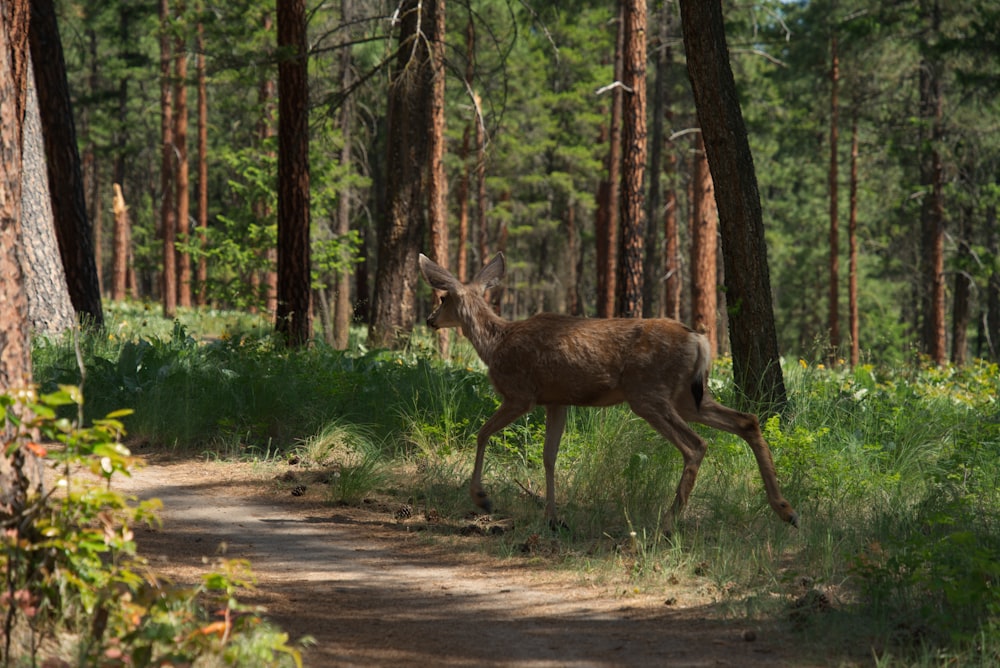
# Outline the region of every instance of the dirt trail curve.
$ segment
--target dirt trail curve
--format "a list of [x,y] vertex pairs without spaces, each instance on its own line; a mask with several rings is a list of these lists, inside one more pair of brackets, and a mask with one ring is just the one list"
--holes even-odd
[[744,640],[747,626],[711,619],[698,599],[682,589],[623,595],[623,585],[589,583],[583,575],[558,572],[541,565],[494,559],[475,550],[436,545],[388,513],[328,506],[306,495],[295,497],[246,465],[187,461],[149,463],[120,484],[124,492],[163,500],[162,528],[136,531],[140,552],[150,558],[160,571],[179,583],[194,583],[217,556],[249,559],[258,582],[258,592],[240,599],[267,607],[267,616],[296,638],[310,634],[317,642],[303,653],[306,666],[521,666],[525,667],[688,666],[816,666],[798,651],[797,638],[777,628],[754,628],[752,641]]

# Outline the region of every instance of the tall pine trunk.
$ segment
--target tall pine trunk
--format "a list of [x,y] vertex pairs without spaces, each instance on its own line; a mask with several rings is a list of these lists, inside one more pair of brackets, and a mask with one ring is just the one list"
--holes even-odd
[[436,23],[437,1],[404,0],[399,13],[399,31],[396,61],[389,86],[387,152],[386,213],[381,217],[378,233],[378,256],[372,318],[369,330],[369,344],[374,347],[398,348],[406,344],[416,319],[416,298],[418,274],[417,260],[427,225],[427,191],[431,146],[428,130],[432,125],[432,93],[434,70],[431,51],[424,31]]
[[735,385],[754,407],[764,411],[781,410],[787,401],[777,344],[761,204],[753,161],[731,67],[720,0],[680,0],[681,16],[689,74],[715,188],[722,239]]
[[646,121],[646,0],[625,0],[624,21],[623,84],[626,88],[622,106],[622,140],[623,150],[621,192],[621,237],[619,263],[619,312],[623,317],[642,317],[644,217],[644,182],[647,138]]
[[691,326],[708,337],[711,351],[716,355],[718,348],[717,307],[717,285],[718,221],[713,183],[704,146],[703,135],[698,132],[693,159],[692,181],[693,189],[690,242],[691,264],[690,274],[691,284]]
[[[348,348],[350,329],[353,313],[350,290],[351,286],[351,265],[346,253],[340,257],[340,265],[336,278],[336,291],[333,321],[333,344],[336,350],[344,350]],[[343,101],[340,113],[340,126],[343,143],[340,156],[340,164],[343,169],[350,169],[352,164],[352,133],[354,106],[352,97],[348,94]],[[350,231],[351,204],[352,190],[347,186],[339,194],[335,233],[341,240],[345,240]],[[341,47],[339,68],[341,90],[345,92],[349,91],[354,82],[352,50],[348,43]],[[342,22],[349,26],[353,20],[353,0],[341,0]]]
[[833,366],[838,358],[840,343],[839,300],[839,233],[838,188],[839,175],[838,170],[839,109],[838,98],[839,74],[839,58],[836,27],[833,27],[830,41],[831,57],[830,80],[830,125],[829,129],[830,159],[828,179],[829,201],[829,293],[828,316],[829,341],[828,362]]
[[[207,78],[205,57],[204,26],[199,22],[197,28],[196,44],[197,98],[197,162],[198,168],[197,207],[198,244],[201,248],[205,248],[208,226],[208,177],[207,154],[208,149],[207,138]],[[202,253],[197,261],[195,281],[197,286],[196,301],[197,306],[204,306],[207,302],[207,258]]]
[[176,257],[175,247],[176,233],[175,184],[175,163],[174,159],[173,118],[170,65],[171,65],[170,10],[169,0],[160,0],[159,6],[160,28],[160,98],[161,120],[161,167],[160,184],[161,196],[160,221],[163,265],[161,283],[161,297],[164,317],[172,319],[176,316],[177,302]]
[[[177,239],[184,244],[190,242],[190,202],[188,148],[187,57],[184,37],[179,34],[175,39],[174,47],[175,69],[174,92],[174,138],[177,166],[176,202],[177,214]],[[179,306],[188,307],[192,306],[191,291],[192,270],[191,263],[191,255],[187,252],[177,252],[177,298]],[[176,15],[182,23],[186,5],[182,0],[176,4]]]
[[53,0],[31,0],[29,29],[30,47],[34,69],[49,178],[57,239],[73,306],[82,322],[99,327],[103,322],[100,288],[91,225],[88,218],[84,187],[65,64]]
[[278,66],[278,102],[279,106],[278,149],[278,187],[276,329],[292,347],[306,345],[311,337],[310,215],[309,183],[308,64],[305,0],[277,0],[277,44],[281,56]]
[[[450,267],[446,197],[447,185],[444,163],[445,143],[445,0],[435,0],[428,17],[428,28],[427,39],[429,43],[431,66],[430,113],[427,131],[429,136],[428,177],[428,216],[431,259],[444,269]],[[436,332],[439,352],[444,357],[448,357],[450,330],[445,328]]]
[[858,133],[858,104],[856,100],[852,108],[849,213],[848,233],[849,255],[849,270],[848,285],[850,344],[850,362],[853,368],[860,363],[859,313],[858,290],[858,253],[857,230],[858,202],[858,162],[859,156]]
[[[622,86],[615,85],[611,90],[611,102],[609,126],[606,136],[608,147],[606,162],[606,180],[600,183],[598,189],[598,209],[595,222],[597,278],[597,317],[614,317],[616,313],[616,299],[617,291],[619,222],[620,218],[620,186],[622,139],[621,125],[622,121]],[[619,0],[615,51],[614,56],[614,81],[619,83],[622,79],[624,47],[624,0]]]

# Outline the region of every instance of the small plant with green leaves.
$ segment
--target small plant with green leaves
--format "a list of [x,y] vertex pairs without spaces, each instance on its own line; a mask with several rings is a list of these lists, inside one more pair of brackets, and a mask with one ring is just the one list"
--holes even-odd
[[[179,665],[210,657],[229,665],[274,665],[301,664],[298,650],[288,645],[288,636],[264,624],[258,616],[235,600],[235,592],[249,584],[246,568],[234,563],[223,564],[223,571],[206,576],[202,586],[193,590],[174,589],[153,574],[138,553],[132,528],[156,520],[157,501],[134,502],[111,488],[116,475],[127,475],[136,462],[121,442],[125,412],[114,413],[86,427],[58,414],[61,407],[82,407],[83,398],[77,387],[65,386],[41,397],[32,389],[0,396],[0,425],[3,431],[3,497],[0,501],[0,572],[4,579],[0,595],[4,610],[0,635],[3,665],[10,665],[18,656],[34,665],[49,658],[71,659],[77,665]],[[202,605],[207,602],[220,613],[214,618]]]

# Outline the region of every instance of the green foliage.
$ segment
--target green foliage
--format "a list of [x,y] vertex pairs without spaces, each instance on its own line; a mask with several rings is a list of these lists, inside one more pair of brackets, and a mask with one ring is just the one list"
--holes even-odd
[[202,585],[192,590],[177,589],[160,580],[137,553],[133,530],[138,524],[155,522],[158,500],[137,502],[110,487],[115,475],[128,475],[135,462],[120,440],[127,411],[115,412],[85,428],[57,414],[62,407],[80,407],[84,401],[78,387],[65,386],[41,397],[30,391],[17,396],[0,395],[2,412],[4,493],[0,507],[0,571],[3,575],[2,657],[6,666],[13,660],[47,664],[49,659],[71,661],[65,665],[177,665],[216,656],[224,665],[302,665],[298,650],[288,645],[288,636],[264,624],[255,611],[237,602],[236,593],[253,585],[247,564],[224,562],[222,570],[205,575]]

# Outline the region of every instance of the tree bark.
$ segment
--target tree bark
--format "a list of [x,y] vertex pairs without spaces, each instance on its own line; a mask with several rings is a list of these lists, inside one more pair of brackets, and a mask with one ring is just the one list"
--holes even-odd
[[708,337],[712,355],[717,354],[718,348],[717,313],[717,285],[718,221],[713,183],[706,156],[703,136],[699,131],[696,141],[696,147],[693,158],[694,167],[692,177],[693,192],[690,241],[691,263],[691,326]]
[[81,167],[62,47],[52,0],[30,0],[31,17],[29,31],[50,184],[57,184],[52,190],[52,206],[57,237],[71,300],[82,323],[99,327],[103,324],[100,288],[90,222],[88,218]]
[[[607,179],[598,185],[598,209],[596,218],[597,316],[609,318],[616,316],[616,298],[617,292],[620,186],[622,139],[621,123],[622,119],[622,87],[615,84],[611,92],[610,124],[607,133],[608,151],[606,163]],[[624,0],[619,0],[618,7],[616,42],[614,57],[614,83],[620,83],[623,76],[624,36]]]
[[[336,291],[333,320],[333,344],[336,350],[344,350],[348,348],[353,311],[350,292],[351,284],[351,271],[350,258],[345,255],[341,257],[341,266],[336,278]],[[353,98],[348,95],[343,101],[340,111],[340,127],[343,144],[341,149],[340,162],[342,167],[346,169],[352,165],[352,131],[354,109]],[[345,240],[350,231],[351,201],[352,193],[348,186],[339,193],[335,234]],[[341,47],[340,58],[340,84],[342,92],[350,90],[354,82],[353,63],[351,47],[347,44]],[[354,16],[353,7],[353,0],[341,0],[341,20],[346,25],[351,25]]]
[[642,317],[644,217],[644,182],[647,147],[646,112],[646,30],[647,25],[646,0],[625,0],[624,31],[623,83],[626,88],[622,106],[622,137],[623,151],[621,193],[621,237],[619,267],[619,310],[622,317]]
[[[190,243],[190,204],[188,147],[187,58],[185,38],[178,34],[174,44],[175,73],[173,102],[175,106],[174,123],[174,138],[177,168],[176,201],[177,239],[183,244]],[[177,254],[177,298],[179,306],[188,307],[192,305],[191,287],[192,271],[190,253],[184,251]],[[176,14],[182,21],[185,10],[184,0],[180,0],[176,5]]]
[[311,318],[310,231],[308,89],[305,0],[278,0],[277,6],[279,127],[278,172],[277,293],[276,331],[283,335],[289,346],[307,345],[311,337]]
[[386,195],[387,209],[380,221],[378,240],[378,261],[372,318],[368,339],[371,347],[396,348],[405,345],[416,319],[417,260],[427,223],[426,198],[431,147],[427,129],[432,126],[431,94],[434,71],[427,33],[435,23],[438,4],[435,0],[425,1],[407,0],[400,5],[398,49],[389,88],[388,112],[387,159],[388,170]]
[[[207,132],[208,117],[207,108],[207,77],[205,57],[204,26],[200,21],[197,27],[196,41],[197,111],[197,165],[198,179],[196,207],[197,211],[198,243],[200,247],[205,248],[208,225],[208,172],[207,153],[208,149]],[[207,302],[207,258],[203,255],[199,255],[195,277],[197,289],[195,300],[198,306],[204,306]]]
[[663,129],[664,119],[667,114],[666,86],[665,82],[669,60],[668,37],[671,9],[668,3],[664,3],[656,20],[656,38],[652,46],[655,56],[656,67],[652,105],[652,145],[650,152],[649,194],[645,246],[643,293],[643,317],[651,317],[657,313],[657,297],[664,268],[662,260],[664,256],[659,243],[659,226],[657,222],[661,217],[663,156],[665,150]]
[[[447,184],[444,164],[445,140],[445,0],[436,0],[428,5],[428,25],[427,40],[429,44],[432,71],[431,76],[429,125],[427,130],[429,138],[428,191],[428,208],[430,247],[431,257],[438,265],[447,269],[450,265],[448,258],[449,252],[447,209]],[[443,357],[448,357],[450,330],[441,329],[436,332],[439,352]]]
[[169,0],[160,0],[159,8],[160,24],[160,88],[161,126],[161,198],[160,222],[163,245],[162,253],[163,267],[161,284],[163,312],[165,318],[171,319],[176,316],[177,300],[176,257],[175,245],[176,237],[175,166],[174,156],[173,117],[170,68],[171,62],[171,43],[169,31],[170,17]]
[[829,293],[828,316],[829,342],[828,361],[831,366],[835,365],[839,354],[840,340],[839,305],[839,252],[838,169],[839,107],[838,100],[839,70],[839,58],[836,29],[834,26],[830,41],[831,57],[830,80],[830,126],[829,131],[830,147],[830,159],[828,179],[829,199]]
[[28,314],[32,332],[54,336],[58,336],[75,325],[76,318],[67,287],[66,278],[55,233],[50,188],[45,162],[45,155],[37,94],[30,67],[28,73],[29,81],[23,132],[22,207],[21,236],[19,243],[20,263],[24,272],[24,284],[27,292]]
[[965,206],[958,215],[957,246],[956,268],[954,281],[952,311],[952,340],[951,363],[961,367],[967,363],[968,344],[968,329],[971,319],[971,305],[970,296],[973,284],[970,271],[974,263],[972,250],[973,228],[972,222],[974,214],[971,206]]
[[27,294],[17,245],[21,237],[22,165],[22,134],[26,102],[28,57],[28,0],[9,0],[0,7],[0,392],[5,393],[30,386],[32,379],[31,353]]
[[128,281],[129,237],[130,239],[128,210],[121,185],[115,182],[113,203],[114,221],[112,289],[112,300],[117,301],[122,301],[126,298]]
[[761,206],[755,171],[729,59],[720,0],[680,0],[680,7],[689,74],[715,188],[722,238],[735,384],[739,390],[756,408],[767,411],[782,409],[787,402],[776,337]]
[[849,270],[848,285],[850,344],[850,358],[852,367],[856,367],[860,361],[859,316],[858,287],[858,254],[857,231],[858,197],[858,160],[859,156],[858,135],[858,117],[857,102],[852,108],[851,143],[850,183],[848,236],[849,240]]
[[[920,70],[920,116],[925,130],[922,139],[921,178],[924,194],[921,210],[921,240],[922,254],[921,269],[923,288],[921,301],[923,350],[933,362],[941,366],[947,361],[946,344],[944,256],[943,165],[939,147],[943,136],[943,98],[940,64],[929,55],[922,60]],[[940,30],[940,8],[935,0],[928,9],[928,35],[923,39],[935,39]]]

